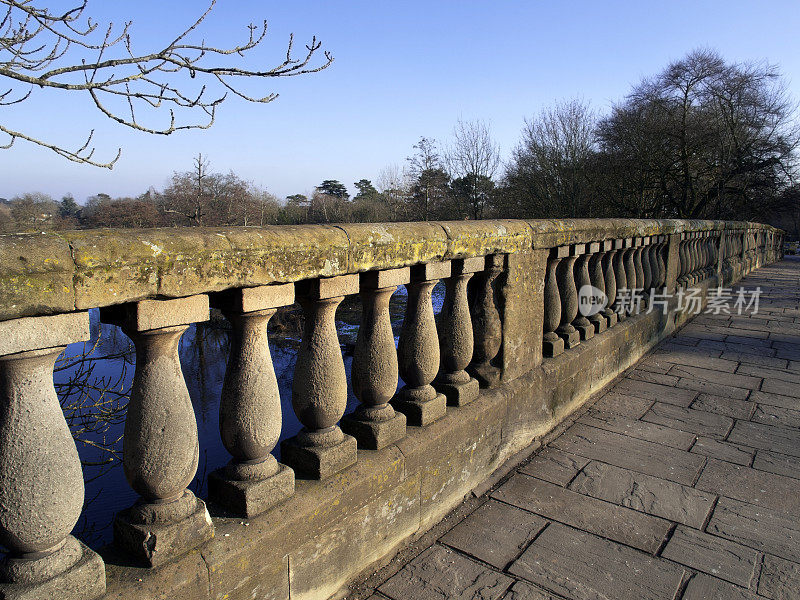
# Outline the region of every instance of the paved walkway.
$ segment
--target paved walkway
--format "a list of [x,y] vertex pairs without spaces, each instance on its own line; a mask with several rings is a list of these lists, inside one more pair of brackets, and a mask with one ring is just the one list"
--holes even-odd
[[470,599],[493,600],[610,599],[720,600],[800,598],[800,261],[788,260],[757,271],[742,282],[746,288],[763,288],[758,315],[700,315],[651,353],[539,452],[483,497],[471,499],[432,532],[352,592],[354,598],[405,600]]

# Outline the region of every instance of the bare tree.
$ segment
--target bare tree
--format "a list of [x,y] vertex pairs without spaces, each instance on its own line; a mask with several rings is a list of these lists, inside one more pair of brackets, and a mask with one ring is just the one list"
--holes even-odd
[[506,169],[505,180],[507,194],[512,195],[512,216],[529,217],[590,217],[596,215],[596,207],[591,204],[590,183],[590,163],[594,153],[594,138],[595,116],[589,105],[581,100],[573,99],[559,102],[542,110],[536,118],[525,121],[521,141],[514,150]]
[[482,218],[488,199],[486,190],[493,188],[493,181],[500,164],[500,150],[493,140],[488,124],[480,120],[466,121],[459,119],[454,128],[452,141],[445,155],[445,162],[452,177],[456,180],[461,179],[461,187],[467,190],[467,196],[463,199],[466,204],[463,212],[475,219]]
[[[102,28],[86,13],[87,0],[64,12],[54,12],[37,0],[0,0],[0,76],[12,87],[0,90],[0,106],[19,104],[29,99],[36,90],[46,88],[87,94],[100,113],[116,122],[141,132],[164,135],[187,129],[205,129],[213,126],[217,108],[230,94],[250,102],[269,103],[278,95],[251,96],[242,90],[239,83],[247,78],[263,79],[315,73],[329,66],[334,58],[326,51],[318,65],[315,58],[322,45],[314,36],[299,58],[293,57],[294,39],[289,35],[285,58],[273,66],[253,68],[240,66],[234,60],[249,57],[266,37],[267,23],[248,25],[244,41],[229,47],[215,47],[202,40],[194,42],[190,40],[216,4],[214,0],[195,22],[158,49],[142,53],[135,51],[129,21],[118,32],[111,23]],[[0,123],[0,130],[9,138],[0,148],[8,149],[19,139],[50,149],[68,160],[111,169],[120,156],[121,149],[113,160],[95,161],[91,130],[85,143],[75,150],[43,140]],[[166,110],[169,118],[162,124],[151,124],[150,119]],[[191,116],[184,121],[178,113]]]
[[413,219],[426,221],[435,215],[446,199],[450,177],[443,168],[443,162],[438,149],[436,139],[421,137],[418,143],[413,146],[417,153],[407,158],[409,166],[409,174],[414,180],[411,198],[414,205]]

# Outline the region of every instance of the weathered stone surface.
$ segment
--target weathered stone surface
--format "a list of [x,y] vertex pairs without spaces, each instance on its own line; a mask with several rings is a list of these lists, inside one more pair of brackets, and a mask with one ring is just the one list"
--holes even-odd
[[609,415],[616,415],[632,419],[638,419],[646,413],[653,404],[653,400],[641,398],[634,396],[623,394],[614,389],[604,395],[596,402],[592,406],[589,413],[595,415],[602,417]]
[[683,600],[756,600],[755,595],[741,588],[721,580],[701,574],[696,574],[689,582],[683,596]]
[[750,465],[755,451],[751,449],[744,448],[727,442],[700,436],[691,448],[691,452],[712,458],[746,466]]
[[[757,405],[752,417],[753,421],[772,425],[775,424],[789,427],[800,428],[800,410],[792,410],[784,408],[766,405]],[[800,408],[800,401],[797,406]]]
[[757,450],[755,453],[755,458],[753,462],[753,468],[772,473],[800,479],[800,461],[795,457],[763,450]]
[[72,542],[76,545],[78,553],[77,560],[65,571],[40,583],[34,584],[11,584],[0,582],[0,596],[5,600],[40,600],[50,598],[57,598],[61,600],[94,600],[103,597],[106,590],[106,583],[105,566],[100,556],[73,537]]
[[585,465],[589,462],[588,458],[578,456],[562,452],[553,448],[546,448],[532,459],[528,464],[521,468],[519,472],[562,486],[566,486]]
[[292,467],[299,476],[307,477],[313,479],[325,479],[342,470],[356,462],[357,454],[357,440],[351,436],[342,434],[340,441],[331,445],[317,446],[301,445],[296,438],[291,438],[281,442],[281,452],[282,460]]
[[737,421],[732,431],[728,437],[728,441],[746,446],[773,451],[783,454],[800,457],[800,430],[786,427],[741,421]]
[[747,467],[711,459],[704,469],[696,485],[698,489],[717,493],[728,497],[789,514],[800,516],[800,480],[772,474]]
[[75,310],[75,298],[73,286],[73,276],[75,268],[68,243],[58,235],[50,233],[0,235],[0,320],[13,319],[28,316],[67,312]]
[[323,277],[300,281],[296,285],[297,295],[314,300],[319,300],[330,299],[358,293],[359,289],[359,277],[356,273],[331,277]]
[[117,307],[109,307],[101,310],[101,321],[112,323],[132,332],[141,332],[193,324],[199,322],[203,322],[209,320],[209,298],[206,294],[168,300],[144,300]]
[[509,254],[507,261],[507,272],[500,289],[500,294],[504,308],[501,314],[503,335],[498,359],[502,365],[502,381],[510,381],[519,377],[541,363],[542,357],[543,320],[544,306],[543,297],[547,256],[547,250]]
[[623,379],[615,386],[612,391],[649,400],[673,404],[680,406],[688,407],[697,395],[696,393],[689,390],[681,389],[652,383],[637,381],[629,379]]
[[715,497],[687,486],[602,463],[592,461],[577,476],[569,486],[571,490],[632,509],[697,528],[701,528],[712,508]]
[[560,600],[560,598],[540,588],[523,581],[517,581],[502,599],[505,600]]
[[683,526],[678,526],[661,555],[662,557],[746,588],[750,585],[758,558],[758,552],[751,548]]
[[719,414],[685,408],[660,402],[656,402],[642,418],[642,420],[681,430],[712,437],[724,438],[734,424],[733,419]]
[[610,504],[525,475],[517,474],[497,490],[492,493],[491,497],[574,527],[653,553],[658,549],[671,525],[668,522],[630,509]]
[[209,497],[235,514],[247,517],[251,517],[261,513],[289,497],[294,493],[295,476],[293,470],[288,467],[279,464],[279,470],[271,476],[250,480],[238,480],[228,477],[225,467],[209,474],[208,481]]
[[362,288],[375,289],[394,287],[406,284],[410,282],[411,271],[409,267],[394,269],[388,269],[377,271],[370,271],[360,274],[360,284]]
[[545,519],[514,506],[491,500],[479,508],[441,538],[440,542],[473,556],[501,570],[513,560],[517,558],[530,541],[548,524]]
[[726,538],[771,554],[784,557],[796,562],[800,562],[800,524],[795,516],[790,516],[783,512],[727,498],[721,497],[705,530],[714,535]]
[[22,318],[5,321],[0,321],[0,356],[67,345],[71,343],[88,340],[90,336],[89,312],[77,312],[48,316]]
[[348,265],[351,272],[400,267],[425,262],[441,260],[447,254],[448,244],[446,233],[440,225],[432,222],[418,222],[416,223],[381,223],[369,224],[349,223],[335,226],[347,234],[347,249]]
[[715,413],[737,419],[749,419],[753,412],[755,404],[751,401],[719,396],[711,394],[701,393],[693,402],[690,408],[697,410]]
[[765,555],[763,564],[758,582],[758,591],[759,595],[775,600],[791,600],[796,597],[800,588],[800,564],[788,561],[782,558],[770,555]]
[[592,412],[581,417],[578,422],[587,425],[648,441],[686,450],[690,448],[697,438],[694,434],[665,426],[605,413]]
[[531,248],[531,229],[525,221],[506,219],[477,221],[472,220],[450,221],[437,222],[447,234],[448,242],[448,257],[459,257],[498,253],[517,253]]
[[424,552],[381,586],[378,590],[394,600],[406,600],[411,597],[417,600],[451,600],[456,599],[471,600],[477,598],[484,600],[493,600],[501,597],[513,581],[505,575],[493,571],[456,553],[451,549],[440,546],[433,546]]
[[705,458],[665,446],[582,425],[578,423],[551,444],[558,449],[592,459],[686,485],[691,485],[705,462]]
[[683,378],[705,382],[750,390],[757,390],[760,388],[761,378],[751,376],[719,371],[700,366],[696,367],[683,365],[675,365],[668,373]]
[[684,570],[676,565],[566,526],[554,523],[548,527],[510,568],[509,572],[569,598],[584,600],[603,598],[618,600],[673,600],[683,579]]
[[295,293],[294,284],[275,284],[245,288],[237,288],[212,294],[210,298],[212,307],[239,313],[246,313],[287,306],[294,303]]

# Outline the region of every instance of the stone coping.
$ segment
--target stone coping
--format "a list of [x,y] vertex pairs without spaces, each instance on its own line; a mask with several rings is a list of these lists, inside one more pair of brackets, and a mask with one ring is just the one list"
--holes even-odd
[[504,253],[613,238],[707,230],[781,231],[769,226],[756,223],[691,220],[581,219],[551,220],[507,220],[210,228],[106,229],[0,235],[0,321],[23,317],[83,310],[151,298],[176,298],[234,288],[280,283],[380,269],[398,268],[426,262]]

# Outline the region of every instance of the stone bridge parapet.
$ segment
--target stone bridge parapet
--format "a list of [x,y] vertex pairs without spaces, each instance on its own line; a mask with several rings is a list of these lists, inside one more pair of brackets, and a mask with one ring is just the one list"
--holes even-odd
[[[365,568],[390,556],[406,541],[426,531],[505,462],[553,428],[688,318],[670,292],[696,287],[704,304],[711,290],[734,283],[750,271],[782,257],[783,232],[768,226],[743,222],[615,219],[611,220],[515,220],[139,230],[100,230],[0,236],[0,542],[8,552],[0,567],[0,590],[6,598],[169,599],[328,598]],[[136,347],[136,364],[124,432],[123,462],[126,478],[139,497],[135,505],[118,507],[113,544],[97,554],[70,534],[81,513],[84,498],[81,465],[52,383],[53,364],[65,345],[89,338],[89,309],[99,308],[101,321],[119,325]],[[189,325],[208,320],[210,308],[219,308],[234,328],[220,406],[220,436],[232,460],[209,476],[209,498],[200,499],[187,489],[197,470],[200,451],[195,416],[178,357],[178,342]],[[281,430],[281,406],[265,328],[277,308],[300,302],[306,319],[292,386],[292,407],[304,429],[281,444],[281,463],[273,455]],[[355,294],[361,297],[362,313],[350,377],[359,408],[345,416],[348,382],[335,325],[335,310],[344,297]],[[389,316],[389,299],[399,284],[407,287],[408,299],[397,348]],[[579,311],[579,292],[584,287],[609,298],[603,311]],[[440,279],[447,286],[441,314],[435,320],[430,291]],[[628,303],[620,290],[637,290]]]

